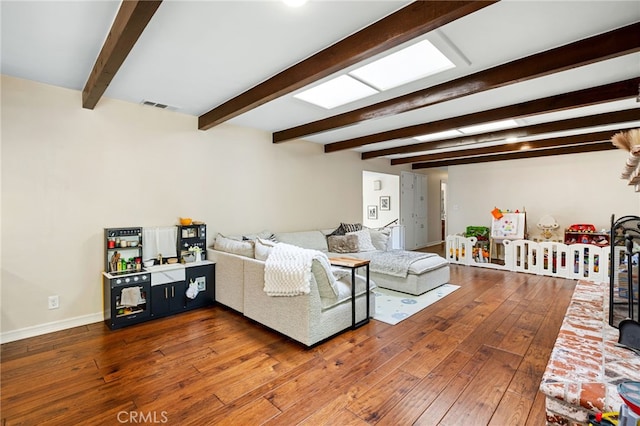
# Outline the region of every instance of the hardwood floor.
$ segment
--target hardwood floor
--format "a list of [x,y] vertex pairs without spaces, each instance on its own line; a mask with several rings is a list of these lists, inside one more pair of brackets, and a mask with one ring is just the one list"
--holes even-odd
[[462,288],[394,327],[374,320],[358,330],[350,331],[309,350],[219,305],[114,331],[99,323],[1,345],[1,413],[3,425],[26,424],[104,425],[125,424],[215,425],[319,425],[545,425],[544,399],[537,389],[576,282],[570,280],[452,265],[451,282]]

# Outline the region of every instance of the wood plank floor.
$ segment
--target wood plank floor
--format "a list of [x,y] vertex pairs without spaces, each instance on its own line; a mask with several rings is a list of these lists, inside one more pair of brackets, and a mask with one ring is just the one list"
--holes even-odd
[[162,424],[179,425],[372,425],[545,425],[544,399],[537,389],[575,285],[575,281],[471,267],[452,265],[451,283],[461,285],[459,290],[395,326],[375,321],[355,331],[350,331],[309,350],[219,305],[114,331],[98,323],[1,345],[1,424],[66,425]]

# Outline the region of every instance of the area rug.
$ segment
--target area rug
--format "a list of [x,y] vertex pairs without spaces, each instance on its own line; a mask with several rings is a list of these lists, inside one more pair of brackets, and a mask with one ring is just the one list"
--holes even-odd
[[445,284],[418,296],[411,295],[382,288],[374,289],[376,305],[376,312],[373,318],[380,321],[393,325],[398,323],[457,290],[461,286],[450,284]]

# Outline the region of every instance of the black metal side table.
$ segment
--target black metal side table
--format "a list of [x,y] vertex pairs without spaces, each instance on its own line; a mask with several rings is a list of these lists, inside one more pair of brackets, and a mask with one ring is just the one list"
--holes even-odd
[[[329,259],[331,265],[336,266],[344,267],[351,270],[352,286],[351,284],[352,314],[352,329],[358,328],[368,323],[370,314],[370,286],[369,267],[370,261],[361,259],[344,257],[333,257]],[[356,270],[361,267],[365,267],[366,271],[366,318],[356,323],[356,282],[355,278],[356,274]]]

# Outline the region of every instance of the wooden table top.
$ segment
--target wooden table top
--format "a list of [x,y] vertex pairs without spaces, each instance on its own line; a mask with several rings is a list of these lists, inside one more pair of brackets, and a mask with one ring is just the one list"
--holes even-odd
[[370,263],[370,261],[356,258],[342,257],[330,257],[329,260],[332,265],[337,266],[342,266],[351,268],[355,268],[359,267],[364,266]]

